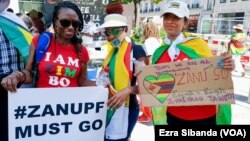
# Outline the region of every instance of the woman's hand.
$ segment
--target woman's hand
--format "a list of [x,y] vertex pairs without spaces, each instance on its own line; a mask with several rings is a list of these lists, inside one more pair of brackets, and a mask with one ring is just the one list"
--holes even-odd
[[132,87],[129,87],[117,93],[108,100],[108,107],[112,109],[118,109],[125,101],[127,97],[131,94],[131,90],[129,89]]
[[17,91],[17,87],[20,82],[22,82],[25,76],[23,75],[25,74],[19,71],[16,71],[14,72],[2,79],[1,84],[5,89],[11,92],[15,92]]
[[232,60],[232,55],[228,54],[224,54],[220,55],[223,57],[220,61],[222,62],[218,62],[222,64],[220,67],[224,68],[222,69],[227,69],[233,71],[235,68],[235,64],[233,58]]

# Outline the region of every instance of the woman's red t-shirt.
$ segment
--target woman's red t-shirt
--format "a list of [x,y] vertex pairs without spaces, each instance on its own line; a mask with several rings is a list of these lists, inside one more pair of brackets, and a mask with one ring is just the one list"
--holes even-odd
[[[54,36],[52,36],[51,39],[48,49],[45,55],[39,64],[38,71],[39,76],[38,83],[37,82],[39,88],[46,87],[75,87],[79,86],[78,81],[79,76],[82,69],[82,65],[81,61],[84,63],[88,63],[89,57],[86,47],[82,47],[82,60],[79,59],[78,54],[75,50],[75,46],[73,45],[63,45],[59,43],[55,40]],[[36,46],[38,42],[39,36],[35,36],[37,37],[34,37],[32,43]]]

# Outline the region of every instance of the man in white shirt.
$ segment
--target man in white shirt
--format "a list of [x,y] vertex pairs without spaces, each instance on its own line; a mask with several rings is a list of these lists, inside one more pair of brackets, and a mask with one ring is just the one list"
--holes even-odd
[[82,36],[83,42],[83,44],[87,46],[88,47],[94,45],[94,41],[93,38],[95,34],[96,32],[97,34],[96,28],[96,24],[91,20],[91,16],[88,14],[86,15],[85,16],[85,23],[82,31],[83,37]]

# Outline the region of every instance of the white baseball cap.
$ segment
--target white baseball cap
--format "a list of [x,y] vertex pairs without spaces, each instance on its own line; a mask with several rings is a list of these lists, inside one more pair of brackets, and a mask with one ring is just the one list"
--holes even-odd
[[179,17],[180,18],[181,18],[185,17],[189,19],[189,10],[186,3],[183,2],[178,0],[174,0],[174,1],[169,2],[164,8],[162,15],[162,16],[166,13],[171,13]]
[[99,31],[104,30],[104,28],[111,27],[116,27],[127,26],[127,18],[125,16],[118,14],[111,14],[107,15],[104,19],[104,23],[96,29]]

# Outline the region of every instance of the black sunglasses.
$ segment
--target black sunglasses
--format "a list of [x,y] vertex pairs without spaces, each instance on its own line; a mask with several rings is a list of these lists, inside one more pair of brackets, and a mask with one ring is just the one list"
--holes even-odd
[[71,25],[75,28],[77,28],[81,26],[81,22],[78,20],[72,20],[64,19],[60,19],[59,21],[61,26],[67,28],[65,27],[69,27]]

